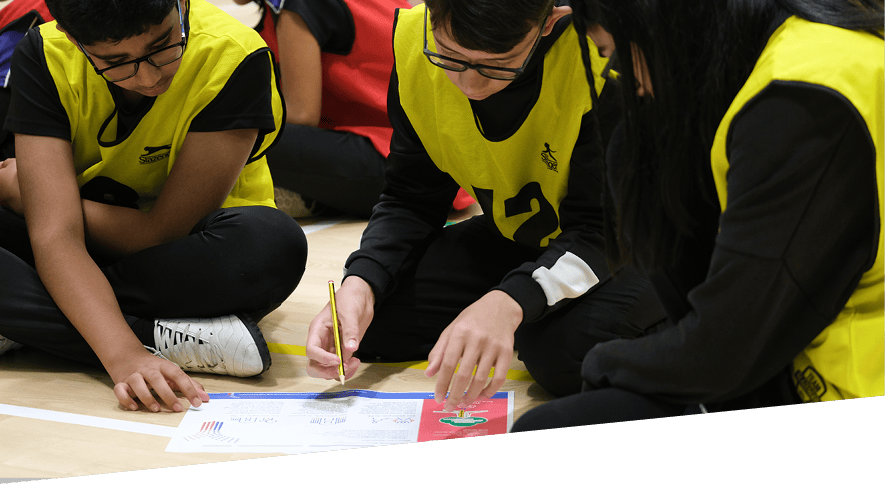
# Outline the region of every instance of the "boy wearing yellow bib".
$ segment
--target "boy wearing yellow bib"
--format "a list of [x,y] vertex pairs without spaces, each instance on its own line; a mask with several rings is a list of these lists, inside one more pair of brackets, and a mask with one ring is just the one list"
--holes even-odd
[[[437,375],[436,397],[440,402],[449,391],[448,408],[500,389],[515,346],[531,375],[547,390],[560,396],[580,391],[579,364],[587,350],[599,341],[640,335],[663,319],[648,284],[628,267],[612,278],[604,256],[601,228],[601,138],[605,139],[618,110],[605,108],[604,99],[611,95],[599,77],[595,87],[601,102],[595,106],[581,63],[576,32],[571,24],[570,9],[546,0],[519,3],[437,0],[397,13],[394,31],[395,66],[387,103],[394,129],[385,190],[362,237],[361,248],[349,257],[337,304],[343,326],[346,374],[350,377],[362,358],[397,360],[429,359],[428,376]],[[307,348],[311,374],[333,379],[337,357],[330,350],[328,308],[311,323]],[[480,203],[484,215],[444,228],[450,199],[461,186]],[[598,75],[605,62],[592,47],[594,70]],[[603,122],[601,136],[596,130],[597,110]]]
[[68,358],[102,364],[115,382],[114,393],[124,407],[137,410],[139,401],[154,412],[161,409],[151,390],[172,410],[183,409],[172,391],[181,391],[194,406],[209,397],[184,370],[252,377],[270,366],[270,354],[256,322],[281,304],[299,283],[306,261],[306,240],[298,224],[274,208],[272,183],[264,154],[277,138],[285,116],[269,50],[257,34],[204,0],[48,0],[49,11],[56,20],[30,30],[16,48],[11,73],[12,97],[5,128],[15,134],[15,158],[4,161],[0,173],[0,266],[3,270],[0,328],[2,338]]

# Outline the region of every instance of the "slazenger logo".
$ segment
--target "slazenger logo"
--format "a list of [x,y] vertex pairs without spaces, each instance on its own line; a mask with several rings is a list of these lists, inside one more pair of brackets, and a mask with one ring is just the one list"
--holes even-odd
[[139,159],[141,164],[150,164],[167,159],[169,158],[171,150],[171,144],[158,147],[144,147],[145,153],[140,156]]

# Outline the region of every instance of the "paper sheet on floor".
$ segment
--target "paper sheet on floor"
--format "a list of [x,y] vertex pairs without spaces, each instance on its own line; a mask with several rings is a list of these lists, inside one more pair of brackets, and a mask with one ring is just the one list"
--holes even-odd
[[331,393],[210,393],[210,402],[188,410],[166,449],[167,452],[262,453],[281,453],[292,454],[437,440],[506,433],[512,425],[513,407],[513,392],[499,392],[489,399],[480,400],[465,408],[443,413],[443,405],[435,403],[432,393],[421,392],[399,393],[362,390],[347,390]]

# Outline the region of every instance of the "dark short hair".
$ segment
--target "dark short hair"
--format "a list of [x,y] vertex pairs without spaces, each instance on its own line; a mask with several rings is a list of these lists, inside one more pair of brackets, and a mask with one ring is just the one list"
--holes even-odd
[[46,0],[46,4],[51,14],[62,28],[81,44],[90,45],[100,42],[118,42],[128,38],[142,34],[155,25],[159,25],[175,7],[176,0]]
[[554,0],[425,0],[431,24],[435,26],[445,25],[452,39],[465,49],[499,54],[508,52],[525,39],[526,35],[551,12],[554,4]]

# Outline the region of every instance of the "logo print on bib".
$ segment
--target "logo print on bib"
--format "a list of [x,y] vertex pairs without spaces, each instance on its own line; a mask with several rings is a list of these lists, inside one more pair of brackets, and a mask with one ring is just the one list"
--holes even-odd
[[169,158],[171,150],[171,144],[158,147],[151,147],[147,146],[144,148],[145,152],[139,158],[141,164],[150,164],[167,159]]
[[541,152],[541,158],[543,162],[547,165],[548,169],[558,173],[557,166],[558,168],[558,162],[553,155],[554,152],[550,147],[548,143],[544,143],[546,149]]
[[827,390],[826,382],[814,367],[809,366],[802,370],[795,370],[793,375],[797,392],[804,401],[808,401],[819,402]]

